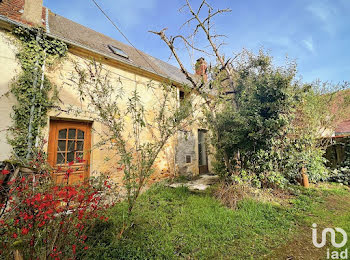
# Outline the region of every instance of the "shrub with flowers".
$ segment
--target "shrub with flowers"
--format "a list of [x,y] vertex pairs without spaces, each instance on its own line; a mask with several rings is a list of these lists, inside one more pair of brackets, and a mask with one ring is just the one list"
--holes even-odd
[[108,191],[112,188],[110,181],[103,177],[86,180],[82,180],[77,184],[69,184],[70,175],[76,170],[71,163],[66,170],[64,183],[58,184],[52,180],[51,172],[45,165],[44,158],[39,153],[35,160],[30,163],[30,171],[19,170],[18,166],[12,169],[3,169],[0,173],[0,250],[0,257],[13,258],[14,253],[20,254],[26,259],[73,259],[80,258],[88,248],[85,243],[89,229],[93,227],[95,220],[108,220],[105,216],[106,210],[114,203]]

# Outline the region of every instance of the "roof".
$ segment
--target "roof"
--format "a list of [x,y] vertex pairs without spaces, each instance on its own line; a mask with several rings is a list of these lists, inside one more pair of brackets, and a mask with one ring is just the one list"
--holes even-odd
[[337,127],[335,131],[337,133],[350,133],[350,120],[346,120],[348,121],[344,121],[340,123]]
[[336,92],[336,95],[334,99],[330,108],[330,111],[334,114],[339,114],[339,118],[335,123],[334,127],[336,133],[350,133],[350,89],[345,89]]
[[[49,12],[46,18],[48,20],[47,29],[48,34],[61,39],[64,41],[86,47],[93,51],[119,61],[142,69],[156,74],[165,78],[167,78],[178,83],[186,84],[190,83],[188,81],[180,69],[170,64],[149,55],[129,45],[125,44],[105,35],[79,24],[59,15]],[[129,59],[114,54],[108,45],[116,47],[120,49],[129,56]]]

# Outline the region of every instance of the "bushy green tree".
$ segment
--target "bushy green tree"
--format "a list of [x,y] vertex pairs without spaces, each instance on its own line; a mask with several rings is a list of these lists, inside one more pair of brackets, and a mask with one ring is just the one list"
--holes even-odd
[[[273,65],[272,58],[261,51],[257,56],[245,50],[232,57],[228,57],[222,54],[220,48],[224,43],[218,39],[224,35],[214,30],[212,20],[218,15],[231,12],[230,8],[216,10],[205,0],[195,9],[188,0],[181,10],[187,12],[188,18],[184,23],[189,29],[177,35],[169,36],[166,32],[166,28],[155,33],[168,47],[193,89],[200,93],[205,101],[206,106],[203,106],[204,122],[203,127],[211,130],[211,143],[214,147],[216,161],[214,165],[215,171],[231,180],[232,175],[235,180],[248,179],[261,186],[283,186],[288,183],[297,181],[300,177],[300,168],[307,168],[310,179],[316,181],[326,178],[327,172],[323,156],[325,147],[320,140],[322,132],[331,131],[335,121],[334,115],[330,109],[335,91],[333,86],[325,92],[320,91],[320,86],[326,84],[314,83],[310,85],[303,84],[296,79],[296,63],[288,62],[285,66],[277,67]],[[177,52],[181,43],[191,52],[211,58],[213,66],[209,66],[208,75],[209,81],[205,83],[206,75],[198,79],[198,75],[192,75],[185,67],[183,62]],[[201,43],[194,46],[195,39]]]
[[221,170],[221,174],[228,175],[234,175],[241,174],[243,169],[247,170],[260,184],[276,183],[283,184],[284,180],[280,172],[283,149],[285,147],[284,140],[288,135],[290,125],[293,120],[297,105],[300,100],[304,90],[295,79],[296,67],[293,62],[283,67],[273,67],[272,58],[261,51],[257,56],[249,52],[244,52],[234,68],[236,77],[234,95],[226,95],[225,101],[220,105],[220,109],[215,113],[206,113],[213,136],[212,143],[216,149],[216,168]]
[[[303,84],[296,79],[296,63],[288,63],[283,67],[273,67],[272,58],[261,51],[257,56],[245,50],[234,68],[235,77],[233,94],[231,98],[218,96],[220,105],[215,113],[208,110],[206,114],[212,135],[212,143],[216,149],[216,159],[215,170],[222,175],[232,177],[236,179],[247,179],[260,186],[283,186],[288,183],[295,183],[301,179],[300,169],[305,166],[310,181],[315,182],[327,179],[329,172],[326,166],[327,161],[324,156],[327,145],[323,136],[328,135],[334,130],[337,121],[341,121],[345,114],[347,103],[338,104],[339,94],[344,85],[334,85],[316,81],[310,84]],[[336,104],[337,108],[336,114],[332,109]],[[225,93],[222,89],[219,93]]]

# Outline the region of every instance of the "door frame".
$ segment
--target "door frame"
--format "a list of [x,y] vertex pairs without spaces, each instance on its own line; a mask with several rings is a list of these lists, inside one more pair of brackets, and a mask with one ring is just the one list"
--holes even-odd
[[57,161],[57,147],[58,131],[63,127],[59,126],[62,125],[67,128],[72,128],[82,130],[84,131],[86,135],[84,139],[84,160],[86,161],[85,178],[89,178],[90,176],[91,142],[91,132],[92,122],[84,121],[60,119],[50,119],[49,127],[49,131],[48,148],[47,147],[48,155],[48,162],[54,169]]

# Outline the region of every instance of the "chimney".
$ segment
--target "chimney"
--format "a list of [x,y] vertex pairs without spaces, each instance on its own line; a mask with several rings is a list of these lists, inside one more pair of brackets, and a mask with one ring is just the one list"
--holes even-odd
[[6,16],[10,19],[30,25],[39,26],[43,25],[43,0],[2,0],[0,3],[0,15]]
[[195,74],[201,77],[201,79],[205,82],[209,81],[208,80],[207,69],[207,63],[203,57],[197,59],[195,66]]
[[22,18],[24,20],[37,26],[42,25],[42,16],[43,10],[42,12],[43,4],[43,0],[25,0],[23,13]]

